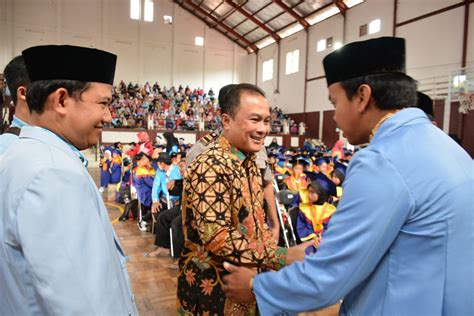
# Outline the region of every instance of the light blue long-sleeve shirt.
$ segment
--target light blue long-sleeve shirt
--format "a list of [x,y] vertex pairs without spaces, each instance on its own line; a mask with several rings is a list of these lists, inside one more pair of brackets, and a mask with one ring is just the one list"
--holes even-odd
[[[14,141],[18,139],[18,136],[10,133],[5,133],[1,135],[0,136],[0,155],[2,155]],[[13,120],[11,126],[13,127],[22,128],[23,126],[27,126],[28,124],[14,115]]]
[[167,187],[167,177],[166,172],[165,172],[159,168],[158,168],[155,175],[153,184],[152,193],[152,199],[153,203],[158,202],[159,200],[161,195],[166,196],[168,192]]
[[[70,146],[53,133],[38,127],[24,126],[18,139],[0,159],[0,191],[0,315],[138,315],[131,290],[124,252],[114,232],[104,204],[95,184],[80,159],[80,155]],[[33,157],[24,153],[34,153]]]
[[328,229],[316,254],[276,272],[263,273],[255,277],[254,289],[260,312],[264,315],[272,315],[282,312],[293,314],[303,311],[320,309],[344,299],[340,315],[474,315],[474,171],[473,162],[469,155],[442,131],[431,124],[424,113],[418,109],[411,108],[400,111],[382,124],[368,147],[358,152],[349,165],[344,186],[344,193]]

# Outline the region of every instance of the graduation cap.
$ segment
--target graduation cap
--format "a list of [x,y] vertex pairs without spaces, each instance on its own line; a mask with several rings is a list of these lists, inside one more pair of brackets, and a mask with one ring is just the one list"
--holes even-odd
[[337,191],[336,186],[328,177],[321,173],[315,173],[314,176],[314,181],[312,178],[311,183],[312,183],[316,181],[322,186],[327,193],[329,195],[333,196],[337,196]]
[[295,158],[291,160],[291,164],[294,166],[298,165],[302,165],[304,167],[310,165],[310,161],[309,163],[305,158],[301,157],[296,157],[298,158]]
[[335,161],[334,168],[334,170],[338,170],[344,174],[345,176],[347,168],[347,165],[344,164],[339,162],[340,161]]
[[349,43],[329,54],[323,59],[323,63],[328,87],[334,83],[371,74],[394,73],[406,74],[405,63],[405,41],[403,38],[391,37],[381,37],[363,41]]
[[122,152],[120,150],[113,148],[111,152],[113,155],[115,153],[121,156],[122,154]]
[[97,82],[113,85],[117,56],[113,54],[101,50],[83,47],[66,45],[46,45],[44,46],[37,46],[26,49],[22,53],[29,76],[31,82],[43,80],[73,80],[85,82]]
[[423,93],[418,91],[417,93],[417,97],[418,101],[416,107],[422,110],[432,119],[434,115],[433,106],[433,100],[427,95]]
[[315,163],[318,166],[323,165],[321,164],[326,163],[327,165],[328,161],[325,157],[320,157],[322,158],[318,158]]

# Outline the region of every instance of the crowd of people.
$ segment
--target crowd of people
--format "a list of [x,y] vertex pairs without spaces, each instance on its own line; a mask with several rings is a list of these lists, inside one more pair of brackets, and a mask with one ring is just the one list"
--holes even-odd
[[[180,209],[184,178],[186,170],[186,158],[191,144],[180,144],[171,131],[164,132],[164,141],[157,139],[152,143],[147,133],[143,131],[137,134],[137,143],[122,144],[118,142],[100,148],[101,156],[99,166],[101,171],[99,192],[112,191],[109,197],[116,202],[125,204],[128,211],[121,215],[121,220],[136,220],[140,231],[151,231],[151,221],[156,221],[158,228],[155,244],[158,248],[145,256],[153,257],[170,254],[171,242],[168,234],[162,234],[174,226],[174,258],[178,259],[182,245],[183,235],[178,224],[182,219]],[[303,148],[285,148],[273,142],[265,149],[268,156],[266,163],[272,172],[279,180],[279,190],[290,190],[296,197],[291,205],[286,205],[282,202],[282,207],[297,207],[298,212],[294,214],[294,227],[297,237],[296,242],[312,240],[316,248],[324,230],[313,231],[315,227],[327,228],[328,222],[338,200],[342,194],[341,188],[348,162],[353,152],[343,147],[342,141],[338,141],[333,148],[329,149],[319,140],[306,139]],[[275,238],[280,246],[284,246],[280,231]],[[331,203],[331,212],[326,212],[326,203]],[[138,202],[132,199],[132,192],[136,192]],[[317,204],[324,205],[323,209],[315,209]],[[170,267],[177,268],[176,261]],[[140,204],[141,215],[137,212]],[[327,213],[322,215],[322,210]]]
[[[97,188],[87,169],[89,160],[80,152],[97,144],[104,126],[138,112],[142,118],[145,110],[139,96],[157,113],[151,91],[160,92],[159,86],[129,89],[123,82],[118,89],[132,103],[122,104],[112,93],[117,55],[85,47],[45,45],[26,49],[6,66],[7,81],[17,110],[12,125],[0,138],[0,176],[2,183],[0,206],[0,314],[71,314],[138,315],[126,264],[127,257],[113,228],[101,194],[108,186],[127,207],[120,220],[135,219],[141,231],[146,231],[156,222],[155,250],[145,255],[149,257],[174,255],[174,268],[178,268],[177,293],[177,314],[201,315],[295,314],[320,309],[341,301],[341,315],[474,315],[472,263],[474,259],[472,210],[474,173],[472,158],[420,109],[416,82],[406,74],[404,38],[384,37],[347,44],[323,59],[330,101],[335,107],[334,119],[350,143],[364,148],[353,153],[339,140],[330,150],[320,143],[307,140],[302,148],[281,148],[274,139],[268,148],[263,148],[274,116],[263,91],[252,83],[228,84],[218,91],[218,109],[212,99],[199,115],[219,116],[219,131],[205,136],[190,148],[178,141],[172,131],[177,127],[165,124],[164,143],[153,144],[145,130],[137,134],[137,143],[101,147],[101,187]],[[183,88],[177,88],[183,102],[172,102],[167,94],[158,93],[160,111],[175,112],[197,111]],[[281,244],[279,233],[285,234],[287,227],[295,232],[295,244]],[[279,208],[280,202],[290,210],[284,220]],[[204,92],[197,88],[194,98],[204,97]]]
[[[200,88],[192,89],[188,86],[171,87],[161,86],[156,82],[152,85],[148,82],[143,85],[135,84],[131,82],[127,85],[123,80],[118,85],[113,87],[113,100],[109,107],[112,117],[112,122],[106,127],[119,128],[141,128],[148,129],[201,131],[205,130],[214,131],[221,127],[219,106],[218,101],[212,88],[207,92]],[[293,120],[278,107],[272,107],[271,112],[271,132],[276,133],[285,133],[298,134],[298,123]]]

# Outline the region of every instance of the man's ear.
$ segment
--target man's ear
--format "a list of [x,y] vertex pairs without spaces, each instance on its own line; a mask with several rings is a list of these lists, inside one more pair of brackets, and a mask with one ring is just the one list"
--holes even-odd
[[368,109],[370,102],[372,98],[372,90],[369,84],[363,84],[358,87],[356,95],[353,96],[353,98],[357,98],[359,102],[358,103],[357,109],[360,114],[364,113]]
[[228,130],[230,128],[230,124],[232,119],[229,114],[223,113],[221,116],[221,118],[222,126],[224,130]]
[[71,104],[71,99],[72,99],[68,92],[65,88],[60,88],[56,90],[47,98],[50,98],[52,106],[52,109],[60,115],[64,115],[66,114],[68,109]]
[[26,103],[26,87],[22,86],[20,86],[19,88],[18,86],[17,93],[17,99],[21,99],[22,100]]

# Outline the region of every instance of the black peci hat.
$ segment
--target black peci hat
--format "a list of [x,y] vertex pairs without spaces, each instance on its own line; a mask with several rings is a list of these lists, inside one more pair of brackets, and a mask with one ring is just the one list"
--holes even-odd
[[349,43],[329,54],[323,60],[323,64],[326,76],[327,84],[329,86],[334,83],[371,74],[392,73],[396,73],[405,74],[405,41],[403,38],[391,37],[382,37],[363,41]]
[[73,80],[85,82],[96,82],[109,84],[113,84],[116,64],[117,56],[108,52],[96,49],[75,46],[63,45],[46,45],[44,46],[37,46],[26,49],[22,53],[31,82],[43,80]]

